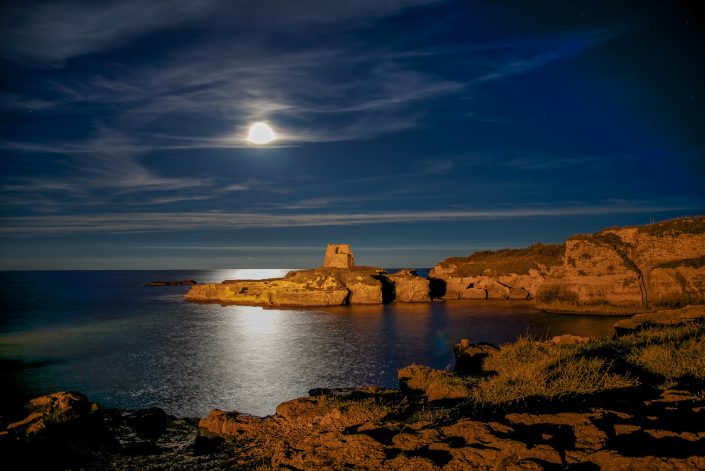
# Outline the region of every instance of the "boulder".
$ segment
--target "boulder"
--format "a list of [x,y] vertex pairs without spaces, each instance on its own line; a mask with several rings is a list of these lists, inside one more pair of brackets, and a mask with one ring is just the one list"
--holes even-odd
[[214,435],[231,438],[238,437],[252,433],[255,429],[261,425],[263,419],[240,413],[236,411],[227,412],[217,409],[213,409],[206,418],[201,419],[198,423],[199,434],[206,435]]
[[488,343],[471,344],[468,339],[461,339],[458,343],[453,345],[453,351],[455,355],[456,362],[455,367],[455,372],[460,375],[468,376],[479,376],[483,374],[482,364],[487,357],[499,351],[498,347]]
[[397,302],[430,302],[430,280],[418,276],[416,270],[404,269],[386,277],[394,284],[394,297]]
[[56,426],[76,422],[89,416],[98,410],[98,405],[89,401],[83,394],[76,392],[60,392],[38,397],[30,400],[26,407],[28,415],[21,420],[11,423],[7,427],[7,432],[11,435],[30,441]]

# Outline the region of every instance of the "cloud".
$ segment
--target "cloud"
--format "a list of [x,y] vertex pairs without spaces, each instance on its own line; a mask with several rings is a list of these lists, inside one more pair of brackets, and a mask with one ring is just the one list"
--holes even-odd
[[88,0],[60,0],[51,2],[29,1],[3,7],[1,23],[2,39],[0,50],[6,56],[48,64],[56,64],[70,58],[122,46],[135,38],[159,30],[204,20],[210,25],[224,27],[221,20],[228,19],[244,29],[263,27],[275,30],[304,25],[326,24],[390,16],[410,7],[433,3],[438,0],[339,0],[332,2],[313,0],[242,0],[235,2],[220,0],[167,0],[155,1],[129,0],[105,0],[97,2]]
[[398,211],[344,213],[296,213],[204,212],[135,212],[127,214],[116,213],[81,215],[57,215],[6,217],[0,218],[0,235],[45,235],[99,233],[165,232],[196,230],[272,228],[298,227],[345,226],[366,224],[409,223],[470,220],[493,220],[519,218],[598,216],[621,214],[654,214],[677,211],[702,210],[701,206],[675,205],[662,205],[638,203],[619,204],[513,207],[509,208],[478,210]]

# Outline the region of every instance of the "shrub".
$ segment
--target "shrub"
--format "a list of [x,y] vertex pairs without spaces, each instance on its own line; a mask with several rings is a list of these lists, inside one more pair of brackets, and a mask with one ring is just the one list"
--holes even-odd
[[576,345],[556,345],[523,337],[513,344],[503,346],[499,353],[491,356],[486,360],[484,366],[486,370],[496,373],[496,375],[479,381],[470,393],[474,403],[495,405],[508,404],[534,397],[553,399],[571,395],[594,393],[604,390],[633,386],[637,380],[612,372],[610,363],[607,359],[596,357],[586,357],[582,355],[583,349]]
[[665,343],[653,343],[631,351],[628,356],[628,360],[649,372],[660,376],[667,380],[678,381],[690,379],[705,380],[705,337],[698,335],[684,340]]
[[481,275],[488,271],[494,274],[508,273],[527,274],[530,269],[537,269],[539,264],[549,267],[562,264],[563,257],[565,252],[565,244],[548,244],[536,243],[526,248],[516,249],[505,249],[494,251],[484,251],[476,252],[467,257],[451,257],[440,264],[446,266],[452,264],[459,265],[455,275],[462,276],[476,276]]

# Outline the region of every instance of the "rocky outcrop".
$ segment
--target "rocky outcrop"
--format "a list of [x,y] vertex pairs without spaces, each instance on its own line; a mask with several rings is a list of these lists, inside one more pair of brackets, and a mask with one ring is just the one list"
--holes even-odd
[[8,424],[5,433],[11,435],[17,439],[32,440],[48,432],[53,428],[63,424],[69,424],[86,418],[98,409],[97,404],[89,402],[83,394],[76,392],[60,392],[32,399],[26,406],[27,415],[20,420]]
[[430,281],[426,278],[418,276],[416,270],[407,269],[403,269],[386,277],[393,286],[394,293],[393,294],[394,300],[398,302],[406,302],[410,303],[417,302],[430,302]]
[[539,288],[552,268],[559,266],[563,261],[564,245],[552,245],[536,244],[526,249],[506,249],[493,252],[477,252],[467,257],[451,257],[436,265],[429,274],[432,281],[432,293],[434,297],[441,297],[446,299],[532,299],[536,297]]
[[[5,463],[20,464],[21,469],[283,469],[309,470],[330,469],[449,469],[705,469],[705,399],[702,394],[703,367],[688,365],[694,359],[701,363],[704,334],[701,308],[669,313],[665,327],[650,331],[655,321],[641,322],[645,317],[633,318],[641,330],[629,331],[628,336],[587,342],[575,336],[562,336],[559,341],[520,340],[500,348],[460,341],[454,349],[459,359],[465,357],[481,370],[479,376],[463,376],[416,365],[398,370],[399,390],[374,387],[310,390],[308,396],[280,403],[274,415],[261,417],[215,409],[203,420],[173,418],[157,408],[139,411],[99,409],[78,393],[60,393],[35,399],[28,406],[29,419],[16,421],[0,434],[0,455]],[[41,428],[41,439],[26,426],[40,419],[51,425]],[[540,393],[539,383],[562,389],[559,394]],[[614,368],[629,376],[627,383],[614,383]],[[653,355],[653,348],[675,349],[672,357]],[[681,372],[662,366],[667,362],[681,362]],[[691,349],[681,359],[680,347]],[[613,382],[602,381],[611,374]]]
[[635,332],[649,327],[656,326],[660,327],[681,325],[696,322],[701,322],[705,323],[705,305],[694,305],[679,309],[671,310],[663,310],[646,313],[638,314],[626,319],[618,321],[614,325],[616,335],[623,335]]
[[541,286],[538,296],[539,306],[545,309],[564,312],[629,313],[641,312],[660,307],[675,307],[705,302],[705,217],[681,219],[643,226],[607,229],[592,235],[577,235],[567,240],[565,256],[562,267],[552,271]]
[[284,278],[257,280],[227,280],[221,283],[194,285],[185,296],[188,301],[269,306],[329,306],[351,304],[380,304],[384,302],[419,302],[430,301],[429,292],[429,279],[418,277],[414,270],[405,269],[391,275],[381,268],[354,266],[354,257],[348,245],[337,245],[329,244],[326,253],[324,266],[315,269],[289,272]]
[[275,306],[326,306],[350,304],[382,304],[382,282],[374,277],[384,272],[380,269],[365,267],[355,267],[350,269],[334,268],[320,268],[311,270],[290,272],[284,278],[261,280],[229,280],[219,283],[195,285],[186,295],[186,300],[252,305]]
[[467,339],[462,339],[457,344],[453,345],[453,350],[456,362],[455,367],[455,372],[460,375],[467,375],[478,376],[483,374],[483,363],[485,359],[499,350],[496,346],[486,343],[473,344]]

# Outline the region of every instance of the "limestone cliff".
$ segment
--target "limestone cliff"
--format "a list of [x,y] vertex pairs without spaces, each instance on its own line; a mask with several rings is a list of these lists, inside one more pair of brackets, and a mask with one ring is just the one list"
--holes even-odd
[[497,251],[477,252],[467,257],[451,257],[436,265],[429,275],[432,281],[432,295],[446,299],[530,299],[536,297],[538,289],[552,268],[561,266],[565,247],[561,244],[539,244],[523,249],[505,249]]
[[705,303],[705,216],[679,219],[643,226],[606,229],[595,234],[573,236],[561,245],[536,244],[525,249],[507,249],[491,252],[478,252],[467,257],[451,257],[436,265],[430,273],[432,296],[447,299],[534,299],[539,307],[550,311],[612,314],[640,312],[662,307],[673,307]]
[[595,234],[573,236],[566,243],[566,251],[562,267],[552,272],[541,286],[538,296],[539,305],[545,309],[562,311],[631,313],[661,307],[705,303],[705,217],[672,220],[645,226],[606,229]]

